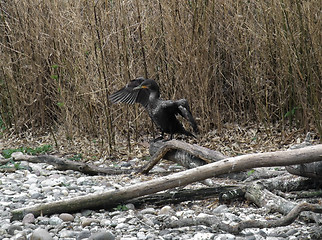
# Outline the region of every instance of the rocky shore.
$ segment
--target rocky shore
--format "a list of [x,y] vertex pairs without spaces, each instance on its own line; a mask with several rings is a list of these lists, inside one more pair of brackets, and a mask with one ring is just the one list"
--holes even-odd
[[[151,240],[155,239],[170,240],[192,239],[197,240],[216,239],[239,240],[246,239],[250,240],[265,239],[275,240],[280,239],[319,239],[321,232],[320,227],[315,223],[310,223],[298,220],[288,226],[270,229],[246,229],[238,235],[234,235],[203,225],[175,228],[164,228],[162,223],[165,218],[173,220],[185,218],[197,219],[215,215],[220,217],[223,222],[233,224],[245,220],[255,219],[264,221],[268,218],[278,218],[282,216],[277,213],[273,214],[250,204],[249,206],[227,205],[221,204],[215,199],[199,201],[190,201],[174,205],[156,206],[147,205],[137,208],[131,203],[111,210],[86,210],[76,213],[65,213],[48,216],[35,217],[31,214],[27,214],[22,220],[10,222],[11,210],[37,204],[50,202],[93,193],[98,193],[158,177],[158,173],[165,171],[163,163],[155,168],[154,174],[147,176],[129,175],[107,176],[88,176],[72,170],[62,171],[55,170],[53,166],[45,164],[35,164],[27,162],[21,162],[19,169],[13,172],[0,172],[0,239],[9,240],[9,239],[22,240],[28,239],[35,240],[81,239],[134,240]],[[137,158],[128,162],[120,163],[121,168],[141,164]],[[186,186],[190,188],[199,188],[202,182]]]

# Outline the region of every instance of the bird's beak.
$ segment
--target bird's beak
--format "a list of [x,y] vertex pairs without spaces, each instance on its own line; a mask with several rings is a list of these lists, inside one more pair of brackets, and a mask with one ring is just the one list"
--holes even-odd
[[148,87],[144,85],[142,87],[141,85],[139,86],[132,89],[134,90],[145,89],[149,88]]

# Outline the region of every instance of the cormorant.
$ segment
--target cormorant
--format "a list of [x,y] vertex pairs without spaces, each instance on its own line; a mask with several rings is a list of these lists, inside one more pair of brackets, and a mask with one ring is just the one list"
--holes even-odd
[[179,114],[189,121],[195,133],[199,132],[196,122],[193,117],[190,110],[187,99],[182,99],[174,101],[172,100],[164,100],[160,98],[160,92],[159,87],[155,81],[151,79],[145,79],[141,77],[130,81],[126,86],[121,89],[110,95],[109,99],[114,103],[118,103],[120,102],[130,104],[139,103],[143,105],[147,111],[149,115],[153,121],[161,131],[161,136],[163,139],[164,133],[170,134],[170,140],[174,136],[172,135],[176,133],[194,137],[197,138],[193,134],[186,130],[176,117]]

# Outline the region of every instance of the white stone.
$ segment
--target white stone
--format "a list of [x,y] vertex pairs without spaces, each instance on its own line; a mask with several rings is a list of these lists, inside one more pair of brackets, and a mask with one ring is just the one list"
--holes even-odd
[[59,185],[61,183],[58,179],[54,179],[51,178],[47,179],[46,179],[41,182],[41,185],[45,187],[45,186],[49,187],[47,186],[51,186],[51,187]]
[[171,206],[165,206],[160,209],[158,214],[161,215],[169,215],[170,211],[172,210]]
[[198,214],[196,218],[202,219],[203,218],[211,218],[214,216],[207,214],[203,213],[199,213],[201,214]]
[[140,240],[145,240],[146,238],[146,236],[144,232],[139,232],[141,231],[137,232],[137,238]]
[[125,223],[121,223],[119,224],[114,228],[117,229],[128,229],[129,228],[129,224]]
[[193,236],[193,240],[204,240],[213,239],[211,238],[215,235],[212,233],[198,233]]

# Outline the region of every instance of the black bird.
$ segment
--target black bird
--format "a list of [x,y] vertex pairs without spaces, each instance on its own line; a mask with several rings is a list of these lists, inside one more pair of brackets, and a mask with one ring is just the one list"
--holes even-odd
[[118,103],[119,102],[131,104],[138,103],[142,104],[146,109],[149,115],[153,121],[161,131],[161,136],[163,139],[164,133],[170,134],[170,140],[174,136],[172,135],[176,133],[194,137],[197,138],[193,134],[186,130],[176,117],[179,114],[189,121],[195,133],[199,132],[196,122],[193,117],[190,110],[187,99],[182,99],[174,101],[172,100],[164,100],[160,98],[160,92],[159,87],[155,81],[151,79],[137,78],[128,83],[125,87],[110,95],[109,99],[114,103]]

